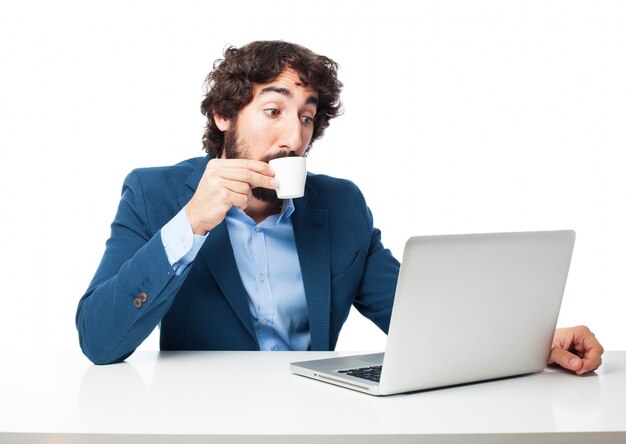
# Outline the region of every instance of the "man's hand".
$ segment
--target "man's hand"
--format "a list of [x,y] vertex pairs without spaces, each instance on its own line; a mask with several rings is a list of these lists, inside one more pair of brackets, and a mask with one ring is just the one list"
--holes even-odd
[[551,353],[548,364],[557,364],[580,375],[596,369],[601,365],[602,361],[601,357],[604,352],[603,348],[594,335],[586,326],[579,326],[568,328],[556,329],[553,340]]
[[269,164],[261,161],[246,159],[211,159],[207,166],[194,195],[185,208],[186,213],[191,225],[194,234],[203,235],[222,222],[231,207],[235,206],[242,210],[247,208],[252,198],[251,189],[257,187],[276,189],[278,183],[273,177],[274,173]]

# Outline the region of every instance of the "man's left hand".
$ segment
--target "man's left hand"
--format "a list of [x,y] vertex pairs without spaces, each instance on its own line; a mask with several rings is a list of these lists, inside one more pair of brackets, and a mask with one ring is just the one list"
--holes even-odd
[[553,340],[551,352],[548,363],[558,365],[574,372],[579,375],[595,370],[601,365],[602,361],[601,357],[604,352],[604,349],[595,336],[585,325],[575,327],[556,329]]

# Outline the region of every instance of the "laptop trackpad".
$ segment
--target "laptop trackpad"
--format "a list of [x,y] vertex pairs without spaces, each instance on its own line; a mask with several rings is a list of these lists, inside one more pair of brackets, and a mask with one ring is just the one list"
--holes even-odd
[[383,364],[384,353],[375,353],[373,354],[359,355],[336,358],[328,370],[343,370],[381,365]]
[[384,357],[384,353],[377,353],[373,354],[362,355],[351,357],[345,358],[350,360],[350,361],[358,364],[362,364],[364,366],[381,365]]

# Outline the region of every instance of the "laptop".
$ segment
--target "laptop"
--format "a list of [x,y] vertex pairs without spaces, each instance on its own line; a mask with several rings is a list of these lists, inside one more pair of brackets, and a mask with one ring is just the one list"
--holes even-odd
[[411,237],[406,243],[398,280],[385,352],[380,353],[296,362],[289,364],[293,373],[373,395],[389,395],[540,372],[546,367],[570,264],[575,238],[574,230],[553,231]]

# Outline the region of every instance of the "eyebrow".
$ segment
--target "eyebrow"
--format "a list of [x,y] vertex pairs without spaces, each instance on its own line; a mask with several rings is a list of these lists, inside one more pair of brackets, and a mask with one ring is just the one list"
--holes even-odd
[[[280,94],[288,98],[292,98],[293,96],[290,90],[284,88],[271,86],[267,86],[260,91],[260,95],[268,93],[273,92]],[[305,102],[306,105],[311,104],[317,107],[319,104],[319,99],[314,96],[308,96]]]

